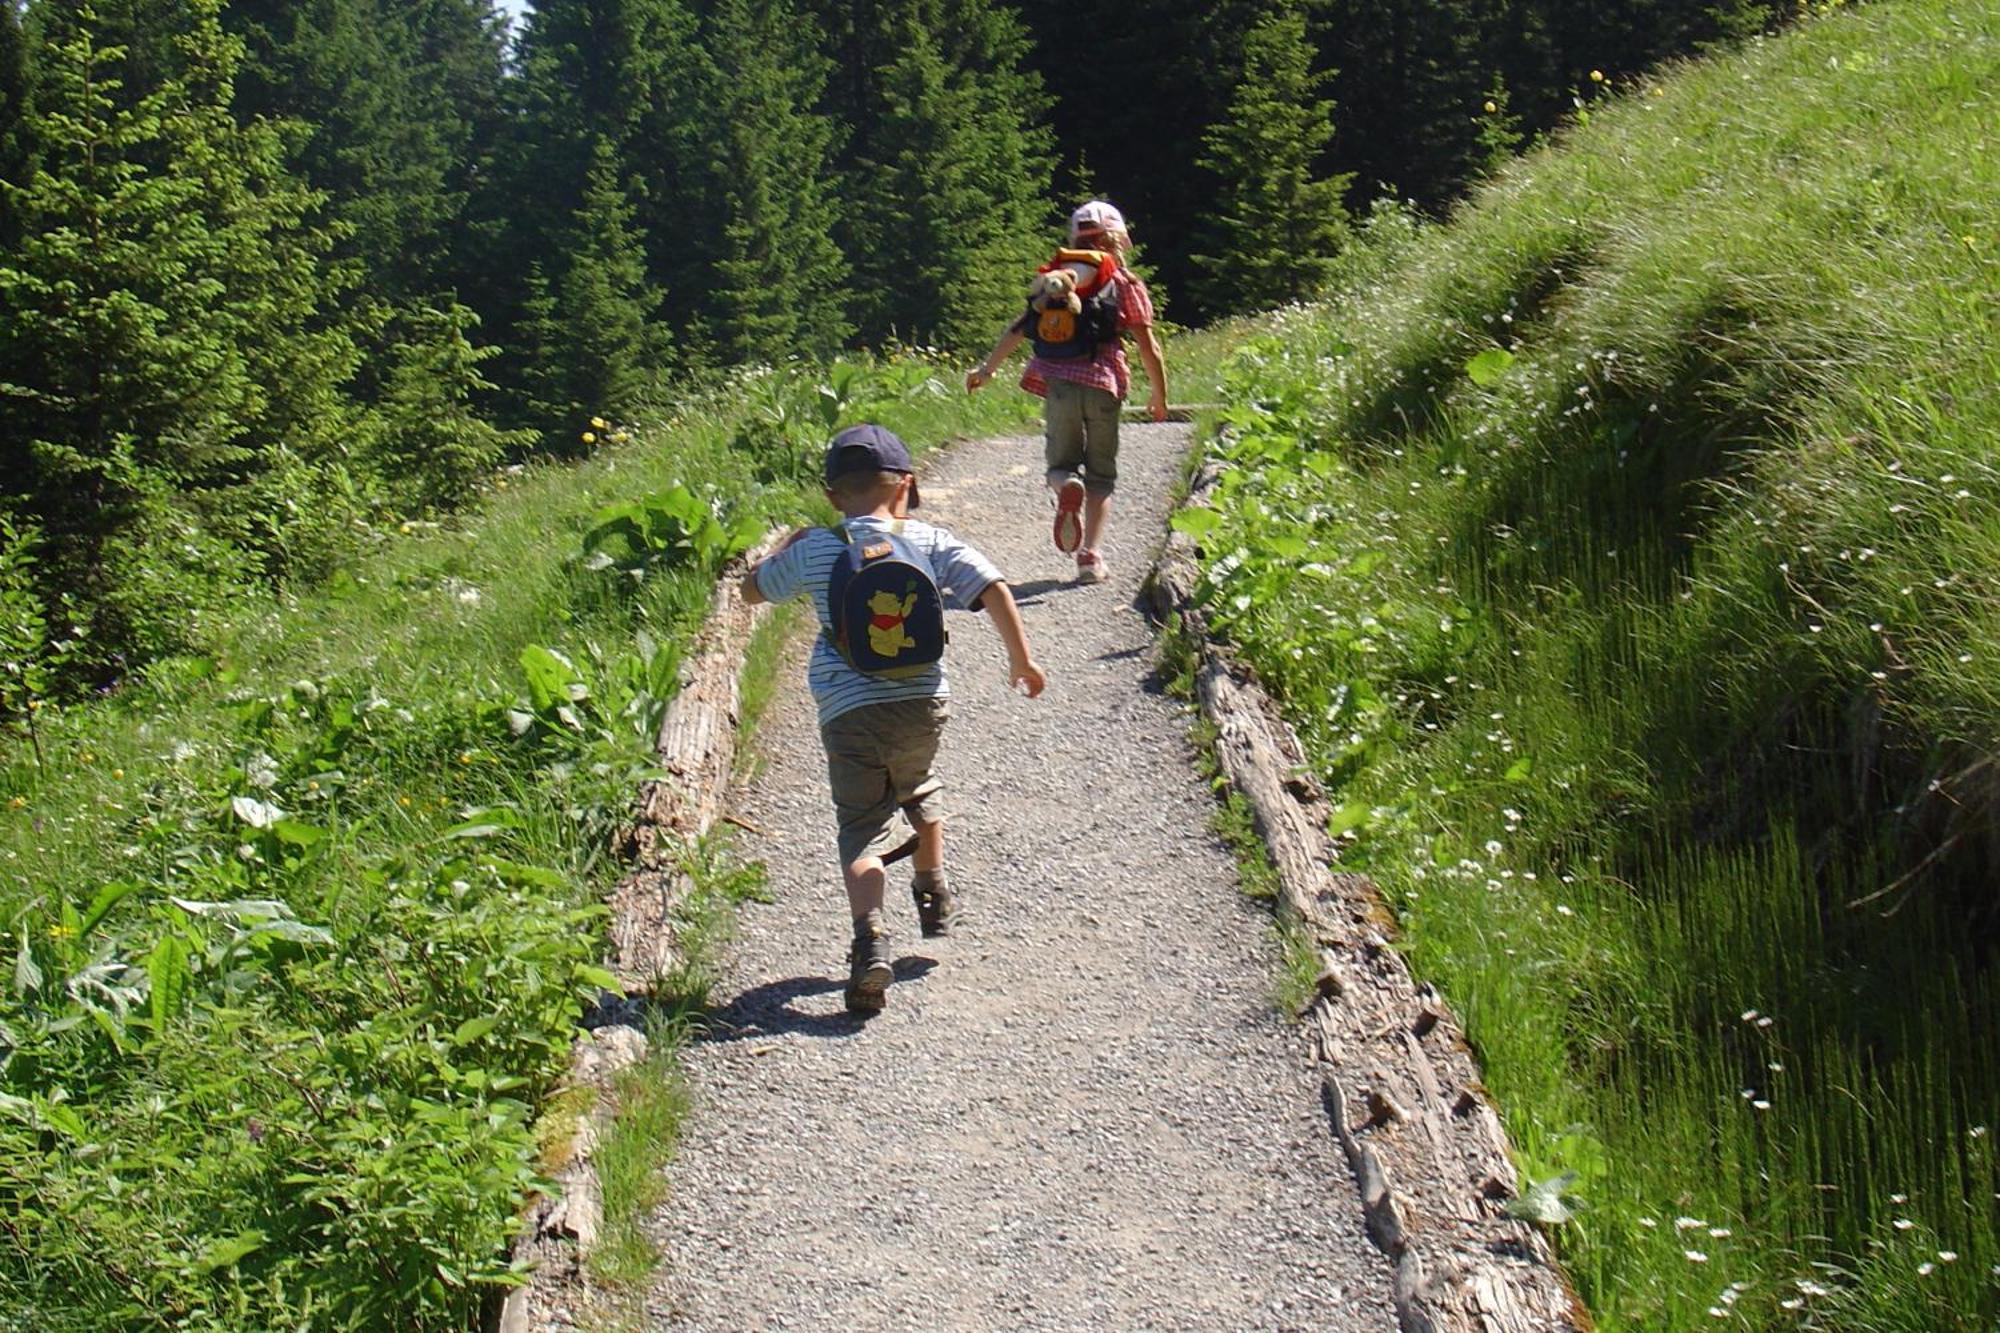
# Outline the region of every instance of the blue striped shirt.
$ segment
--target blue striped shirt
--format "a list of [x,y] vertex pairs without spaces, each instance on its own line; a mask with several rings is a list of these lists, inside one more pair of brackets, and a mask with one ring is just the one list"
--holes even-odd
[[[832,645],[827,591],[830,575],[846,544],[830,529],[819,528],[764,561],[757,569],[757,587],[766,599],[779,603],[803,592],[809,594],[822,630],[813,649],[807,674],[821,725],[859,707],[902,700],[950,697],[947,678],[941,661],[920,674],[898,679],[875,678],[853,670]],[[928,558],[947,609],[969,609],[990,585],[1001,580],[1001,574],[985,557],[944,530],[915,520],[904,520],[900,535]],[[872,533],[889,531],[893,521],[869,515],[846,520],[844,524],[857,541]]]

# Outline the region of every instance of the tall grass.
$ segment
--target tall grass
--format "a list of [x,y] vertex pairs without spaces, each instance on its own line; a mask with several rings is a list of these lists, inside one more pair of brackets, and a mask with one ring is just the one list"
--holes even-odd
[[1217,452],[1230,463],[1217,519],[1198,516],[1214,610],[1284,701],[1341,801],[1334,830],[1398,905],[1415,966],[1444,985],[1462,1011],[1531,1176],[1574,1171],[1587,1209],[1561,1235],[1565,1255],[1606,1327],[1990,1328],[2000,1315],[2000,1218],[1991,1131],[2000,1117],[2000,918],[1990,874],[2000,850],[2000,595],[2000,336],[2000,175],[1993,144],[2000,27],[1993,5],[1911,0],[1812,22],[1793,35],[1628,88],[1560,142],[1513,165],[1444,228],[1386,231],[1356,257],[1341,298],[1292,316],[1235,360]]

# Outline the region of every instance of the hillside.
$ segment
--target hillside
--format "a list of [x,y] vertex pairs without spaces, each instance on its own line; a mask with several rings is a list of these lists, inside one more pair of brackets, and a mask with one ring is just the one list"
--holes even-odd
[[1627,84],[1560,140],[1504,169],[1444,227],[1379,214],[1331,300],[1286,314],[1235,361],[1212,457],[1225,469],[1217,510],[1176,520],[1203,541],[1212,609],[1297,723],[1336,801],[1347,866],[1372,873],[1396,906],[1414,964],[1460,1008],[1530,1174],[1567,1180],[1577,1216],[1558,1230],[1568,1262],[1605,1327],[1990,1328],[2000,1308],[1993,1137],[2000,1100],[1996,788],[2000,701],[2000,336],[2000,172],[1993,147],[2000,16],[1993,5],[1919,0],[1830,15],[1737,54]]

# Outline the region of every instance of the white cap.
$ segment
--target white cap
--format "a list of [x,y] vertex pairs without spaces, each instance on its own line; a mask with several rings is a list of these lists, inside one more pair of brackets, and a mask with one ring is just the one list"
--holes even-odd
[[1072,240],[1076,239],[1082,231],[1091,230],[1106,232],[1123,233],[1128,229],[1122,214],[1114,205],[1101,200],[1091,200],[1081,205],[1072,213],[1069,223],[1069,232]]

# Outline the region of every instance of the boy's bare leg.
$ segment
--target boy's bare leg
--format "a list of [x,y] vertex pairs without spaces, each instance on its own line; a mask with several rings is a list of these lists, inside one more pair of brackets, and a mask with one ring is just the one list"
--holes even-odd
[[942,867],[944,858],[943,819],[926,822],[912,822],[919,843],[913,855],[913,869],[919,873],[933,873]]
[[1111,495],[1091,493],[1086,497],[1083,548],[1094,551],[1098,549],[1100,538],[1107,521]]
[[[884,899],[886,876],[883,864],[879,857],[870,855],[858,859],[843,867],[843,877],[852,915],[858,922],[873,915],[878,922]],[[923,855],[921,848],[917,854],[920,859]]]

